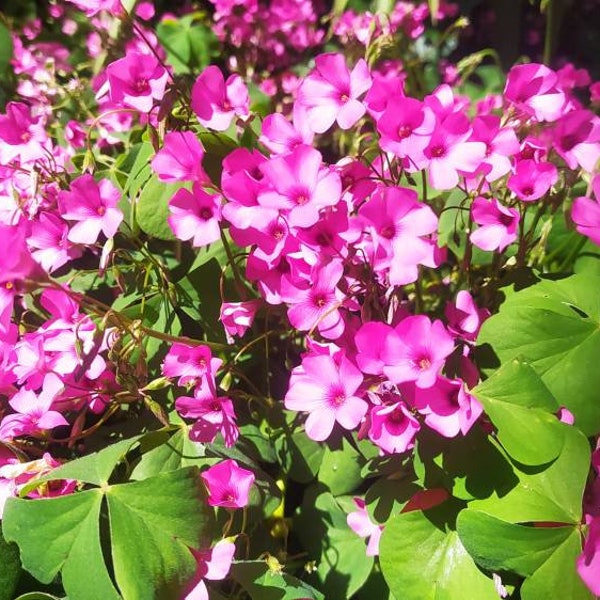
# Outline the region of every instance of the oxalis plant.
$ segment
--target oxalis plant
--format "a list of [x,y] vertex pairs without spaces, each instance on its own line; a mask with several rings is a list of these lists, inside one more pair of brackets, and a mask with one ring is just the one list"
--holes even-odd
[[600,122],[596,114],[600,92],[585,70],[523,62],[502,73],[491,50],[452,63],[449,58],[467,21],[446,2],[349,8],[337,1],[330,12],[309,0],[223,0],[175,14],[145,1],[71,0],[37,6],[33,1],[1,16],[0,69],[4,108],[0,116],[0,599],[141,600],[293,600],[398,600],[591,599],[600,593],[600,507],[596,442],[600,429]]

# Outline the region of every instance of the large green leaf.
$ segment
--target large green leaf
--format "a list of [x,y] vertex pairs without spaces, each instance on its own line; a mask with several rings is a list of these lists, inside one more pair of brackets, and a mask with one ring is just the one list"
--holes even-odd
[[573,526],[546,528],[511,524],[475,510],[464,510],[458,515],[457,528],[461,541],[477,563],[484,568],[491,571],[506,571],[518,574],[527,578],[521,590],[521,597],[525,600],[536,600],[540,598],[568,598],[572,600],[590,600],[592,596],[577,574],[575,567],[576,558],[581,552],[581,538],[578,528]]
[[362,483],[361,468],[365,461],[361,454],[343,437],[338,448],[327,447],[325,450],[321,460],[318,479],[327,486],[334,496],[350,493],[354,490]]
[[521,356],[534,368],[559,404],[568,408],[575,416],[575,423],[587,436],[600,432],[600,404],[597,400],[597,391],[600,387],[600,296],[600,277],[587,274],[578,274],[565,279],[555,281],[545,280],[523,290],[510,295],[498,313],[484,323],[478,339],[480,344],[490,344],[502,364]]
[[253,600],[325,600],[325,596],[314,588],[302,581],[281,571],[277,564],[270,567],[267,561],[245,561],[232,564],[230,576],[241,584]]
[[398,515],[389,520],[384,529],[380,545],[380,562],[383,574],[393,595],[400,600],[464,600],[468,598],[475,600],[498,600],[492,580],[484,575],[477,567],[461,542],[456,531],[448,530],[427,517],[440,509],[426,512],[416,511]]
[[471,501],[470,507],[511,522],[541,522],[546,521],[573,524],[578,524],[581,519],[583,493],[589,470],[590,460],[590,446],[584,435],[575,428],[565,428],[565,438],[564,445],[558,458],[550,464],[535,468],[528,468],[513,463],[514,473],[518,478],[518,483],[508,490],[504,489],[496,490],[489,497]]
[[[187,546],[199,548],[212,524],[212,512],[206,505],[196,468],[191,467],[158,475],[139,482],[110,485],[102,483],[100,487],[54,498],[33,500],[10,498],[6,504],[3,523],[6,539],[18,543],[23,567],[43,583],[50,583],[60,571],[64,587],[69,597],[85,600],[107,599],[172,598],[177,596],[196,569],[196,563]],[[105,563],[102,545],[110,533],[110,565]],[[119,591],[114,587],[112,573]]]
[[558,411],[558,405],[540,378],[529,364],[519,359],[514,359],[507,362],[488,379],[476,387],[472,393],[480,401],[491,421],[498,428],[498,438],[512,458],[524,464],[533,465],[548,462],[557,457],[563,445],[565,426],[552,413]]

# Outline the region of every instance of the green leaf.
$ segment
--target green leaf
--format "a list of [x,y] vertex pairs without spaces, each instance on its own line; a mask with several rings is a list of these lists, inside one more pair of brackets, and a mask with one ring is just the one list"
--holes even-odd
[[200,139],[205,150],[202,164],[205,171],[208,175],[213,183],[220,186],[221,181],[222,165],[223,159],[234,150],[238,148],[238,144],[232,139],[224,134],[210,131],[200,133]]
[[509,490],[499,489],[487,498],[470,502],[470,507],[487,513],[503,520],[514,522],[541,522],[545,521],[561,523],[578,524],[581,519],[583,493],[589,470],[590,460],[590,446],[584,435],[576,428],[565,428],[565,440],[563,448],[557,459],[549,465],[535,468],[528,468],[514,463],[514,473],[518,478],[518,483]]
[[456,531],[447,531],[437,526],[428,516],[439,509],[425,512],[418,511],[406,513],[395,516],[385,526],[380,545],[380,562],[383,574],[394,597],[404,600],[464,600],[468,598],[480,600],[498,600],[492,580],[480,572],[462,544]]
[[575,424],[588,436],[600,432],[600,405],[597,401],[597,391],[600,387],[600,296],[600,277],[587,274],[578,274],[565,279],[553,281],[544,280],[526,289],[511,294],[501,307],[499,312],[484,323],[478,339],[480,344],[490,344],[502,364],[521,356],[534,368],[560,406],[566,407],[575,415]]
[[306,583],[275,568],[269,568],[267,561],[245,561],[233,563],[230,575],[233,579],[239,582],[253,600],[326,600],[324,595]]
[[[14,600],[69,600],[66,598],[62,599],[50,594],[43,592],[30,592],[19,596]],[[12,600],[12,595],[10,599]]]
[[92,600],[99,597],[108,600],[119,600],[120,596],[114,587],[104,562],[99,533],[99,523],[103,494],[100,489],[92,489],[70,495],[36,500],[8,499],[4,511],[3,525],[6,538],[17,543],[20,549],[23,567],[42,583],[49,584],[61,570],[64,589],[70,596],[83,600]]
[[318,479],[327,486],[333,495],[336,496],[349,493],[356,489],[362,483],[361,466],[365,462],[361,454],[349,443],[347,439],[342,438],[340,447],[335,449],[328,447],[325,450],[321,460]]
[[6,73],[13,55],[13,45],[11,33],[7,27],[2,23],[0,23],[0,79],[3,79]]
[[[112,554],[116,579],[124,598],[176,598],[196,570],[196,562],[187,546],[198,548],[210,540],[202,540],[203,518],[199,509],[202,499],[198,491],[198,472],[194,467],[161,474],[141,481],[109,488],[106,493],[110,517]],[[143,539],[143,552],[139,549]]]
[[461,541],[475,561],[483,568],[490,571],[509,571],[525,577],[530,576],[546,562],[560,544],[565,542],[575,529],[571,526],[561,527],[535,527],[508,523],[479,511],[467,509],[460,512],[457,521],[457,530]]
[[323,446],[307,437],[304,431],[298,431],[292,434],[287,432],[275,440],[275,447],[278,458],[284,472],[292,479],[300,483],[307,483],[314,479],[318,473],[325,450]]
[[336,499],[321,486],[314,486],[307,491],[299,515],[295,518],[294,529],[304,546],[308,549],[310,560],[315,560],[317,564],[317,576],[320,582],[319,586],[324,592],[327,600],[346,600],[354,595],[367,580],[372,570],[374,558],[366,556],[366,542],[352,531],[347,524],[347,514],[340,505],[341,498]]
[[141,436],[137,436],[110,445],[102,450],[74,460],[56,468],[46,475],[35,479],[31,486],[26,486],[23,491],[27,492],[41,483],[63,479],[72,479],[100,486],[107,484],[109,479],[117,465],[124,460],[127,454],[135,444],[139,441]]
[[13,600],[15,591],[21,575],[21,566],[18,549],[16,545],[7,543],[3,537],[2,528],[2,523],[0,520],[0,600]]
[[564,431],[567,426],[561,423],[553,413],[560,409],[552,396],[532,367],[522,360],[514,359],[506,363],[488,379],[476,387],[472,393],[481,403],[490,419],[498,430],[498,438],[511,457],[524,464],[532,465],[546,463],[557,457],[564,443]]
[[169,210],[168,209],[169,201],[177,191],[183,187],[189,187],[189,184],[167,184],[160,182],[157,176],[153,175],[145,184],[136,203],[136,221],[140,228],[147,234],[156,238],[168,241],[172,241],[176,239],[168,223]]
[[592,596],[577,574],[574,561],[581,552],[581,536],[578,528],[573,526],[545,528],[512,524],[495,518],[484,513],[468,509],[460,513],[457,522],[457,528],[461,541],[474,559],[481,567],[491,571],[506,571],[518,574],[527,578],[521,589],[521,597],[525,600],[537,600],[541,598],[567,598],[575,600],[589,600]]
[[[213,513],[206,505],[196,468],[191,467],[158,475],[139,482],[103,486],[63,496],[33,500],[10,498],[6,504],[3,524],[7,540],[16,542],[20,549],[23,567],[43,583],[49,583],[61,572],[63,585],[68,595],[79,600],[113,599],[172,598],[177,596],[196,569],[196,563],[187,546],[200,548],[212,525]],[[107,567],[102,548],[105,540],[112,559]],[[121,593],[115,588],[109,569],[114,569],[114,582]]]

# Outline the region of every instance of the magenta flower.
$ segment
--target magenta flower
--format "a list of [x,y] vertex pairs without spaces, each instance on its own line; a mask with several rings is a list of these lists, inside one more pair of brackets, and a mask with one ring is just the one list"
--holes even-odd
[[558,78],[555,72],[541,64],[531,63],[512,67],[508,74],[504,93],[504,97],[527,115],[532,116],[539,121],[555,121],[564,113],[567,101],[567,97],[558,86]]
[[341,195],[341,183],[338,173],[322,165],[322,157],[319,151],[311,147],[302,145],[297,147],[288,155],[275,157],[260,166],[261,170],[267,178],[272,187],[259,194],[258,201],[262,206],[286,211],[289,226],[308,227],[319,221],[319,209],[337,204]]
[[423,151],[428,145],[437,123],[434,112],[417,99],[401,96],[388,104],[385,110],[377,122],[377,128],[381,136],[380,145],[382,149],[392,152],[400,158],[410,157],[416,160],[422,157]]
[[[163,98],[168,77],[168,73],[153,54],[146,54],[133,50],[126,52],[126,56],[108,65],[106,69],[108,90],[111,101],[117,105],[133,108],[143,113],[148,113],[152,110],[155,100],[159,101]],[[98,93],[102,94],[103,90]]]
[[250,301],[231,303],[222,303],[220,313],[220,319],[225,329],[227,335],[233,343],[233,336],[241,337],[252,325],[257,311],[263,304],[263,300],[250,300]]
[[378,556],[379,552],[379,543],[383,529],[383,525],[375,523],[371,520],[366,508],[366,503],[360,498],[356,497],[352,499],[357,509],[347,515],[347,524],[357,535],[368,540],[366,554],[368,556]]
[[356,361],[362,372],[367,374],[382,375],[385,364],[382,355],[385,345],[385,338],[394,330],[391,326],[384,323],[374,321],[370,321],[363,324],[356,333],[354,339],[357,350]]
[[186,419],[197,419],[190,431],[190,439],[203,443],[212,443],[218,434],[221,433],[226,446],[230,447],[234,445],[239,435],[239,431],[236,422],[236,416],[231,399],[226,397],[217,397],[214,392],[214,386],[198,386],[194,391],[194,397],[178,397],[175,404],[177,412]]
[[292,372],[289,388],[284,401],[286,409],[309,412],[305,427],[308,437],[316,441],[323,441],[329,437],[336,422],[346,429],[351,430],[357,427],[367,411],[368,405],[366,401],[355,395],[363,381],[362,373],[341,353],[337,358],[327,355],[311,355],[304,358],[300,367],[296,367]]
[[420,428],[419,422],[411,413],[402,401],[398,401],[391,404],[376,406],[372,408],[369,414],[370,425],[368,433],[369,439],[383,451],[390,454],[404,452],[414,447],[414,439]]
[[64,219],[77,222],[71,228],[68,235],[68,240],[75,243],[90,244],[96,242],[101,231],[108,239],[113,237],[123,219],[123,214],[117,206],[121,196],[117,188],[108,180],[104,179],[97,184],[91,175],[85,174],[72,181],[69,191],[59,191],[58,200],[61,210],[61,215]]
[[547,162],[543,162],[539,163],[531,159],[517,161],[515,173],[508,178],[507,187],[522,201],[527,202],[537,200],[546,194],[550,189],[558,180],[558,171],[554,164]]
[[514,130],[509,127],[500,127],[500,117],[493,115],[484,115],[476,118],[473,122],[473,131],[471,140],[486,143],[486,152],[481,164],[488,182],[492,182],[507,174],[512,168],[511,158],[520,152],[519,142]]
[[297,104],[306,109],[309,125],[315,133],[322,133],[328,130],[336,120],[341,129],[349,129],[363,116],[366,110],[364,104],[357,99],[369,90],[371,83],[371,79],[368,67],[364,60],[360,59],[350,73],[343,54],[328,53],[317,56],[315,60],[316,67],[304,80],[298,92]]
[[298,287],[287,280],[282,281],[281,298],[291,306],[288,310],[288,317],[292,326],[301,331],[308,331],[316,327],[323,336],[329,339],[336,339],[343,333],[344,323],[338,310],[345,295],[336,287],[343,275],[343,266],[339,260],[314,269],[309,283],[299,282]]
[[202,345],[196,346],[189,346],[179,343],[174,343],[171,347],[163,362],[162,369],[163,374],[167,377],[178,377],[178,385],[184,385],[205,379],[212,380],[222,363],[221,359],[212,356],[210,348]]
[[600,246],[600,175],[596,175],[592,182],[592,187],[595,199],[584,197],[579,197],[574,200],[571,215],[571,217],[576,226],[577,231],[581,234],[587,237],[595,244]]
[[231,459],[228,459],[217,464],[202,472],[201,476],[206,486],[209,493],[208,504],[215,507],[229,508],[231,509],[242,508],[248,505],[250,489],[255,480],[254,474],[250,471],[240,467],[236,461]]
[[476,338],[482,323],[490,314],[487,309],[481,309],[477,307],[471,294],[467,290],[462,290],[457,293],[455,303],[449,303],[446,308],[445,313],[448,320],[448,327],[449,331],[469,341],[474,341]]
[[239,75],[230,75],[226,81],[220,69],[216,66],[208,66],[197,78],[192,89],[191,106],[203,126],[219,131],[224,131],[229,127],[234,116],[244,117],[248,116],[249,102],[248,90]]
[[179,189],[173,196],[169,202],[169,212],[168,223],[177,238],[186,241],[191,240],[194,247],[206,246],[220,239],[221,235],[219,224],[221,220],[221,196],[217,194],[209,194],[203,190],[199,183],[193,183],[192,192],[184,188]]
[[234,543],[226,539],[218,541],[212,549],[200,551],[190,548],[197,562],[197,570],[193,580],[190,584],[191,589],[183,598],[183,600],[209,600],[209,593],[203,579],[218,581],[223,579],[228,575],[236,548]]
[[14,294],[14,282],[22,280],[26,278],[39,269],[36,263],[32,258],[26,243],[26,223],[22,222],[16,226],[11,226],[0,223],[0,287],[4,288],[12,294]]
[[593,517],[589,526],[583,549],[583,553],[577,558],[577,570],[579,575],[590,590],[595,595],[600,595],[600,517]]
[[270,114],[262,121],[262,131],[259,141],[265,145],[273,154],[284,154],[290,152],[300,145],[311,145],[315,134],[308,128],[304,118],[298,118],[299,111],[296,111],[294,115],[294,122],[293,124],[280,113]]
[[43,431],[50,430],[56,427],[69,424],[61,413],[51,410],[52,405],[57,396],[63,391],[64,385],[58,376],[49,372],[44,378],[42,390],[39,394],[22,387],[9,401],[10,406],[18,413],[5,416],[0,424],[0,440],[11,440],[15,437],[25,435],[35,435]]
[[424,315],[408,316],[400,322],[393,331],[386,338],[382,357],[385,363],[384,374],[394,383],[400,383],[414,381],[417,387],[424,388],[429,388],[434,385],[438,374],[444,365],[446,358],[454,351],[454,341],[440,320],[432,322]]
[[593,173],[600,157],[600,119],[589,110],[573,110],[560,118],[552,134],[552,143],[553,147],[572,170],[580,166],[588,172]]
[[191,181],[201,183],[207,182],[208,178],[202,166],[204,150],[200,142],[194,133],[190,131],[172,131],[165,135],[162,149],[155,155],[151,162],[152,168],[162,182],[170,182]]
[[481,404],[466,391],[464,384],[461,380],[455,379],[451,380],[440,376],[434,386],[425,390],[415,388],[414,403],[419,412],[425,416],[425,423],[443,436],[449,438],[454,437],[461,433],[465,436],[483,411]]
[[517,239],[517,230],[520,218],[518,210],[505,207],[498,201],[494,199],[489,201],[482,197],[478,197],[472,202],[471,211],[473,221],[480,226],[470,234],[470,240],[477,247],[487,251],[497,250],[501,252],[509,245]]
[[38,221],[34,222],[31,227],[31,235],[26,239],[32,256],[46,272],[50,273],[67,263],[71,258],[75,258],[79,253],[73,249],[73,245],[68,240],[69,229],[65,221],[51,213],[44,212],[39,215]]

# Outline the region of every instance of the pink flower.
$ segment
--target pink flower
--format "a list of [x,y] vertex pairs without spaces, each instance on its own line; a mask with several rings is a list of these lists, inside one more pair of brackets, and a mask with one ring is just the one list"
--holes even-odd
[[390,454],[404,452],[413,448],[415,435],[421,429],[418,421],[410,412],[402,400],[389,404],[385,404],[373,407],[369,414],[370,427],[368,433],[369,439],[383,451]]
[[298,92],[297,104],[301,106],[306,110],[309,124],[312,130],[317,133],[322,133],[328,130],[336,120],[341,129],[350,129],[364,114],[366,109],[363,103],[357,99],[368,90],[372,84],[367,64],[361,58],[350,73],[346,64],[345,57],[341,54],[330,53],[317,56],[315,60],[315,68],[305,79]]
[[61,210],[61,215],[64,219],[77,222],[71,227],[68,236],[68,240],[75,243],[90,244],[96,242],[101,231],[108,239],[113,237],[123,219],[123,215],[117,205],[121,197],[119,190],[108,180],[104,179],[97,184],[91,175],[85,174],[72,181],[69,191],[59,191],[58,200]]
[[507,187],[522,201],[527,202],[537,200],[546,194],[550,189],[558,180],[558,171],[554,164],[547,162],[539,163],[531,159],[517,161],[515,173],[508,178]]
[[202,472],[201,476],[209,492],[208,504],[212,506],[233,509],[242,508],[248,505],[249,499],[249,491],[255,480],[255,476],[251,471],[241,468],[235,460],[229,459],[217,464]]
[[517,230],[520,218],[518,210],[505,207],[498,201],[494,199],[489,201],[482,197],[478,197],[473,202],[471,209],[473,221],[480,226],[470,234],[470,240],[477,247],[487,251],[497,250],[501,252],[509,245],[517,239]]
[[9,401],[10,406],[19,414],[11,414],[5,417],[0,424],[0,440],[10,440],[17,436],[28,435],[35,435],[42,431],[49,430],[62,425],[68,425],[68,421],[59,412],[51,410],[52,403],[65,387],[58,376],[49,372],[44,378],[42,390],[39,394],[22,387]]
[[170,182],[191,181],[201,183],[207,182],[208,178],[202,166],[204,150],[200,142],[194,133],[190,131],[176,131],[165,134],[163,148],[155,155],[151,162],[152,168],[162,182]]
[[424,388],[429,388],[434,385],[439,372],[444,365],[446,358],[454,351],[454,341],[445,328],[441,321],[432,322],[424,315],[408,316],[400,322],[393,331],[386,338],[382,358],[385,364],[383,370],[385,375],[394,383],[400,383],[414,381],[417,387]]
[[86,14],[86,16],[90,17],[94,16],[101,11],[106,11],[115,16],[120,16],[125,13],[120,0],[65,0],[76,6]]
[[308,331],[316,327],[323,336],[329,339],[337,339],[343,332],[344,324],[338,309],[345,295],[336,287],[343,275],[343,267],[340,261],[333,261],[327,265],[315,267],[311,275],[310,282],[294,284],[286,280],[282,281],[281,297],[286,302],[291,305],[288,311],[288,317],[292,326],[301,331]]
[[552,135],[553,148],[557,151],[571,169],[575,169],[579,166],[592,174],[600,157],[600,119],[590,111],[584,110],[574,110],[563,116],[557,123]]
[[327,355],[311,355],[304,358],[300,367],[296,367],[292,372],[289,388],[284,400],[286,409],[309,412],[305,427],[308,437],[317,441],[322,441],[328,438],[336,422],[346,429],[352,430],[357,427],[369,407],[366,401],[355,395],[363,380],[362,373],[341,353],[337,358]]
[[482,323],[490,314],[487,309],[479,309],[476,305],[470,293],[466,290],[462,290],[457,293],[455,303],[447,305],[445,312],[448,322],[448,328],[453,334],[458,335],[469,341],[474,341],[476,338]]
[[192,89],[191,106],[203,126],[219,131],[224,131],[229,127],[234,116],[244,117],[248,116],[249,102],[248,90],[239,75],[230,75],[226,82],[221,71],[217,66],[208,66],[196,80]]
[[263,304],[262,300],[250,300],[250,301],[231,303],[222,303],[220,313],[220,319],[232,343],[234,336],[242,337],[252,324],[257,311]]
[[[155,100],[159,101],[163,98],[168,77],[168,73],[153,54],[144,54],[134,50],[126,52],[126,56],[108,65],[106,69],[108,90],[111,101],[117,105],[133,108],[143,113],[148,113],[152,110]],[[104,88],[99,92],[99,96],[103,94]]]
[[203,190],[199,183],[193,183],[192,192],[184,188],[179,189],[173,196],[169,202],[169,213],[168,222],[173,232],[177,238],[186,241],[191,239],[194,247],[206,246],[220,239],[221,233],[219,225],[221,218],[221,196],[209,194]]
[[512,67],[508,74],[504,94],[505,98],[526,114],[534,117],[539,121],[555,121],[563,114],[567,100],[566,95],[558,86],[558,78],[555,72],[541,64],[531,63]]
[[190,431],[190,439],[203,443],[212,443],[218,434],[221,433],[226,446],[230,447],[234,445],[239,435],[239,431],[236,424],[236,416],[231,399],[224,397],[217,397],[213,386],[198,386],[194,391],[194,397],[178,397],[175,404],[177,412],[183,417],[189,419],[197,419]]
[[379,544],[384,525],[377,524],[372,521],[366,509],[366,503],[360,498],[356,497],[352,499],[357,509],[347,515],[347,524],[356,534],[363,538],[368,538],[366,556],[377,556],[379,553]]
[[291,153],[284,156],[278,156],[261,165],[260,169],[268,179],[272,187],[259,194],[258,201],[261,206],[285,210],[290,227],[309,227],[319,220],[319,210],[327,206],[333,206],[339,201],[341,194],[341,182],[338,174],[322,165],[322,157],[319,151],[311,147],[302,145],[295,148]]
[[0,287],[5,287],[14,294],[14,282],[27,278],[39,268],[31,256],[26,244],[26,234],[25,223],[14,226],[10,226],[0,223]]
[[296,147],[303,144],[308,145],[312,144],[314,134],[309,128],[305,118],[299,116],[299,111],[295,111],[293,124],[288,121],[282,114],[278,113],[268,115],[263,121],[262,126],[262,131],[259,141],[275,154],[283,154],[291,151]]
[[589,526],[583,549],[583,553],[577,558],[577,570],[579,575],[590,590],[595,595],[600,595],[600,518],[593,517]]
[[227,539],[218,541],[212,549],[201,551],[190,549],[197,562],[197,570],[193,580],[190,585],[194,587],[184,596],[183,600],[209,600],[209,593],[203,580],[206,579],[216,581],[224,579],[229,572],[235,551],[235,544]]
[[430,427],[445,437],[455,437],[459,432],[466,435],[472,426],[482,413],[483,409],[480,403],[466,391],[463,382],[456,379],[452,380],[439,376],[434,386],[425,390],[415,388],[414,402],[415,406],[425,417],[425,423]]
[[196,346],[189,346],[179,343],[174,343],[171,347],[163,362],[162,369],[163,374],[167,377],[178,377],[178,385],[184,385],[206,379],[210,382],[214,377],[222,363],[221,359],[212,356],[210,348],[202,345]]
[[49,273],[59,268],[65,264],[72,258],[76,257],[80,253],[72,250],[72,244],[67,240],[69,229],[65,222],[54,214],[44,212],[39,215],[39,219],[31,225],[32,233],[27,239],[27,243],[30,248],[33,258],[41,265],[43,269]]
[[574,200],[571,215],[571,217],[576,226],[577,231],[581,234],[587,237],[594,243],[600,246],[600,175],[596,175],[592,182],[592,187],[594,194],[595,200],[585,197],[579,197]]
[[486,152],[481,164],[485,172],[485,177],[488,182],[492,182],[507,174],[512,168],[511,158],[520,152],[519,142],[514,130],[509,127],[500,127],[500,117],[493,115],[478,116],[473,122],[472,140],[486,143]]

